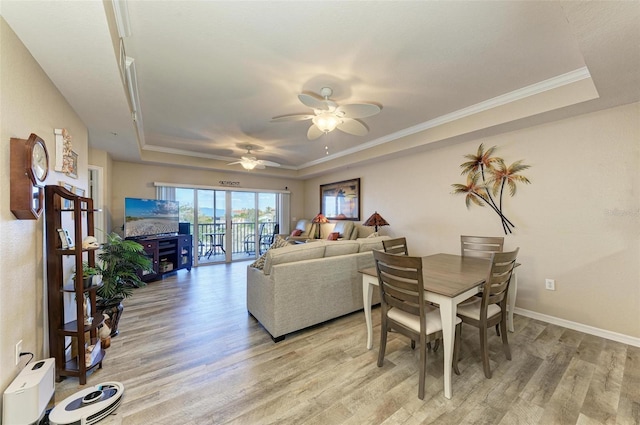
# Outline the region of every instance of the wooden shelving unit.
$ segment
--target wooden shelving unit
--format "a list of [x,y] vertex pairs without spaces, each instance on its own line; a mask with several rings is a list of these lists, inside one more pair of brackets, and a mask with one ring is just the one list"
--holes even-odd
[[[60,381],[67,376],[78,377],[81,385],[86,384],[87,373],[96,367],[101,368],[105,352],[100,345],[97,330],[104,320],[102,315],[96,313],[96,293],[99,286],[84,287],[83,278],[77,278],[72,285],[64,283],[64,257],[73,257],[76,272],[76,276],[83,276],[83,262],[93,267],[96,260],[95,249],[82,249],[82,239],[87,236],[94,236],[94,212],[92,199],[79,196],[60,186],[48,185],[45,189],[45,208],[46,230],[49,337],[50,355],[55,358],[56,370],[56,381]],[[57,229],[64,228],[66,224],[74,229],[69,231],[74,241],[74,247],[64,248]],[[69,311],[69,297],[64,294],[70,294],[75,312],[75,320],[65,320],[65,317],[73,316],[71,311],[65,312],[65,299]],[[85,297],[88,301],[92,318],[91,323],[85,323]],[[68,347],[73,345],[75,340],[76,353],[69,353]],[[86,347],[94,345],[92,353],[87,356]]]

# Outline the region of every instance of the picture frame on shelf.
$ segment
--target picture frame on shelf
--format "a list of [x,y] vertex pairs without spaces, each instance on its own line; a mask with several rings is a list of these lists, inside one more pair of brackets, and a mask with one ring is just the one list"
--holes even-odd
[[66,249],[73,248],[73,241],[68,232],[66,229],[59,228],[57,230],[61,244],[61,249]]
[[352,179],[338,182],[320,185],[320,199],[321,213],[327,218],[331,220],[349,220],[360,221],[360,178]]
[[[85,189],[77,187],[74,186],[73,191],[75,194],[81,197],[85,197],[86,192]],[[80,203],[81,208],[83,208],[85,207],[85,203],[81,202]],[[84,217],[85,216],[85,212],[82,212],[82,216]]]
[[[60,182],[59,180],[58,185],[73,193],[76,193],[74,189],[74,186],[69,183],[61,181]],[[63,199],[62,209],[67,210],[73,209],[73,201],[67,199]]]

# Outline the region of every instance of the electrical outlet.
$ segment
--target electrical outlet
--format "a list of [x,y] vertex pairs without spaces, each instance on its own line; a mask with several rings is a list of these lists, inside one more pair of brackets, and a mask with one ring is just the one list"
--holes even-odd
[[555,280],[553,279],[547,279],[549,278],[545,279],[545,288],[548,290],[555,291]]
[[20,361],[20,355],[22,351],[22,345],[23,341],[21,339],[15,346],[15,365],[18,365]]

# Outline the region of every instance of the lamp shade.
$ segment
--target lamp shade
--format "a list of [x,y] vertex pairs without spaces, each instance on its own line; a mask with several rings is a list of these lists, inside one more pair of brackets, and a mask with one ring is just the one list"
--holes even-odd
[[327,223],[330,221],[321,213],[320,213],[316,215],[312,220],[313,223]]
[[316,239],[319,239],[321,234],[321,224],[324,223],[328,223],[329,221],[322,213],[318,213],[312,220],[312,223],[316,224]]
[[380,226],[386,226],[390,224],[381,216],[376,211],[362,224],[365,226],[375,226],[375,230],[377,233],[379,225]]

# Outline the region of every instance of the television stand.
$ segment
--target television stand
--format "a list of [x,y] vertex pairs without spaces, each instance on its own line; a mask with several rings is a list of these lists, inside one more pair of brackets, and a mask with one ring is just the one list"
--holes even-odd
[[144,282],[162,278],[165,274],[170,273],[183,269],[191,270],[193,257],[192,235],[159,235],[135,240],[142,245],[146,254],[152,261],[153,272],[141,273],[140,277]]

